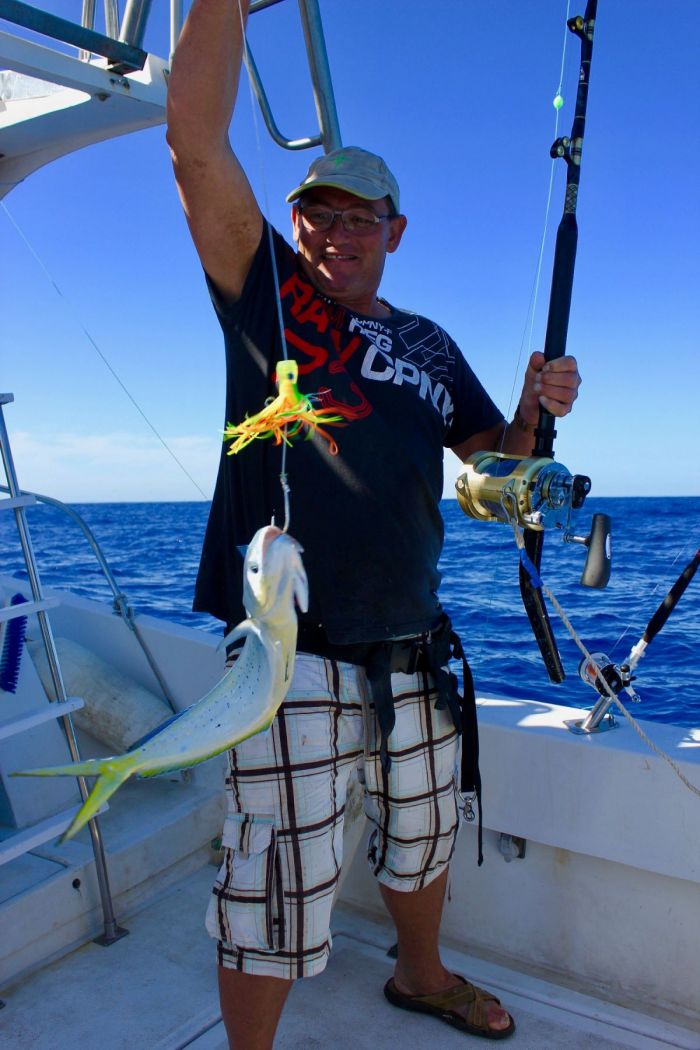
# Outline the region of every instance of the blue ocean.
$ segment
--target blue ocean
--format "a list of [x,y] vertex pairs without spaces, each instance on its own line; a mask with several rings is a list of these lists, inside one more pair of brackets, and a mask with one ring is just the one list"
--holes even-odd
[[[553,609],[550,614],[568,678],[561,685],[550,684],[521,603],[518,582],[518,557],[511,531],[505,526],[466,519],[455,500],[442,501],[446,537],[442,561],[441,599],[464,643],[479,691],[581,707],[593,706],[598,695],[577,676],[581,655]],[[542,574],[589,651],[605,651],[616,663],[622,663],[669,589],[697,548],[700,498],[590,498],[578,517],[577,532],[585,532],[593,512],[609,513],[613,521],[613,575],[606,590],[585,590],[579,583],[585,549],[550,534],[545,541]],[[207,631],[221,631],[219,622],[191,611],[192,592],[208,511],[208,503],[155,503],[85,504],[74,506],[92,530],[133,610],[167,618]],[[639,664],[635,686],[643,702],[631,710],[638,717],[686,726],[700,726],[700,572]],[[111,595],[84,534],[72,520],[53,506],[30,507],[28,518],[43,585],[67,587],[82,596],[111,601]],[[10,514],[0,519],[0,572],[23,576],[21,550]]]

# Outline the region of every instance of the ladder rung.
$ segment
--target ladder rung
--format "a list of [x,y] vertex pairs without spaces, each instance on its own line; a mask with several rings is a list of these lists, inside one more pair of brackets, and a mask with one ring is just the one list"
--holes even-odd
[[50,720],[59,718],[71,712],[84,707],[84,699],[77,697],[70,697],[63,701],[52,702],[41,710],[30,715],[25,715],[10,719],[0,721],[0,740],[22,733]]
[[35,494],[27,494],[14,497],[0,499],[0,510],[6,510],[33,505],[37,502]]
[[[8,862],[56,838],[67,829],[81,806],[75,805],[69,809],[44,820],[32,826],[15,832],[5,827],[0,832],[4,837],[0,839],[0,865]],[[102,813],[109,807],[105,804],[97,813]]]
[[0,623],[18,618],[24,616],[29,616],[41,611],[56,607],[60,604],[60,600],[54,597],[33,601],[29,601],[12,606],[6,606],[0,609]]

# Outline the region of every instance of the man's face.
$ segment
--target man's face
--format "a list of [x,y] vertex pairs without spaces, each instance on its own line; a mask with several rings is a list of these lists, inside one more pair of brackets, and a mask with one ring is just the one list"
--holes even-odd
[[[348,232],[338,216],[329,230],[322,232],[309,229],[298,207],[294,206],[292,213],[294,235],[304,271],[318,290],[328,297],[357,312],[372,316],[383,313],[377,302],[377,294],[383,271],[386,253],[396,251],[406,225],[406,217],[400,216],[379,223],[368,232],[360,234]],[[390,210],[387,199],[370,201],[359,198],[345,191],[328,187],[319,187],[304,194],[301,207],[316,204],[335,210],[360,207],[378,216],[387,216]]]

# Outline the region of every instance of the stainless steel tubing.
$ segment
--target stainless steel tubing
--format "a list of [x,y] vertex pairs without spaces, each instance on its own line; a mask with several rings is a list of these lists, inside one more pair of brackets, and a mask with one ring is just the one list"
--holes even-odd
[[324,152],[328,153],[340,147],[342,143],[327,52],[320,13],[318,0],[299,0],[299,9],[305,38],[310,71]]
[[[172,694],[135,621],[133,612],[124,593],[122,592],[96,539],[90,528],[80,515],[73,508],[54,498],[20,489],[19,494],[32,496],[39,502],[55,507],[73,519],[83,532],[96,558],[114,597],[113,607],[135,636],[166,700],[174,712],[177,710]],[[0,491],[9,491],[8,487],[0,485]]]
[[[105,944],[109,943],[121,935],[115,919],[109,883],[103,843],[98,821],[95,816],[89,823],[93,851],[103,914]],[[34,601],[41,601],[42,593],[39,575],[24,507],[16,507],[14,513]],[[67,697],[50,623],[44,610],[37,614],[54,688],[59,701],[65,701]],[[4,416],[0,405],[0,445],[10,496],[14,498],[21,495],[10,449],[9,436],[5,425]],[[73,761],[80,761],[80,754],[72,720],[67,713],[60,718],[65,731],[69,749]],[[85,778],[81,776],[77,778],[81,797],[85,802],[89,793]]]
[[151,5],[151,0],[127,0],[118,40],[141,48]]

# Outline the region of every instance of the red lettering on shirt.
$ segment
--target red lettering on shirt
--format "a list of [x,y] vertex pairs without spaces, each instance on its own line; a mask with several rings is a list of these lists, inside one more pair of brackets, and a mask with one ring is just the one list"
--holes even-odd
[[[351,336],[343,344],[343,333],[338,327],[346,315],[344,310],[331,303],[327,304],[315,294],[313,287],[298,274],[294,273],[280,286],[280,298],[284,301],[292,316],[299,324],[308,324],[330,339],[337,358],[329,358],[329,349],[309,341],[289,328],[285,328],[285,339],[298,353],[299,375],[306,375],[327,365],[329,373],[345,373],[345,363],[363,346],[363,338],[358,335]],[[321,392],[321,402],[324,408],[333,408],[348,420],[364,418],[372,412],[372,406],[356,383],[348,377],[350,390],[357,400],[352,406],[335,398],[332,391],[325,389]]]
[[299,323],[312,323],[319,333],[324,333],[328,327],[329,321],[325,305],[319,298],[313,298],[309,304],[307,309],[302,310],[300,309],[296,316]]
[[322,407],[336,411],[343,416],[345,420],[349,422],[367,417],[373,410],[371,404],[354,381],[350,381],[350,389],[357,397],[357,402],[353,405],[335,398],[331,390],[325,389],[318,391]]
[[287,342],[298,350],[309,359],[306,363],[299,361],[299,374],[307,374],[315,369],[320,368],[326,363],[328,356],[325,347],[313,345],[286,327],[285,332],[285,338]]
[[280,287],[280,298],[284,301],[289,295],[293,299],[289,305],[290,312],[300,324],[312,324],[319,333],[325,333],[329,325],[329,318],[326,305],[318,296],[314,295],[314,290],[311,285],[304,281],[295,273]]
[[353,336],[345,346],[341,346],[341,333],[336,330],[331,330],[330,335],[332,342],[338,356],[338,361],[331,361],[329,368],[329,372],[336,373],[344,370],[344,365],[363,343],[359,336]]
[[280,288],[280,297],[282,301],[291,295],[292,301],[289,305],[290,311],[295,318],[298,317],[299,313],[309,302],[313,295],[313,288],[306,282],[302,281],[297,273],[293,273],[289,278]]

